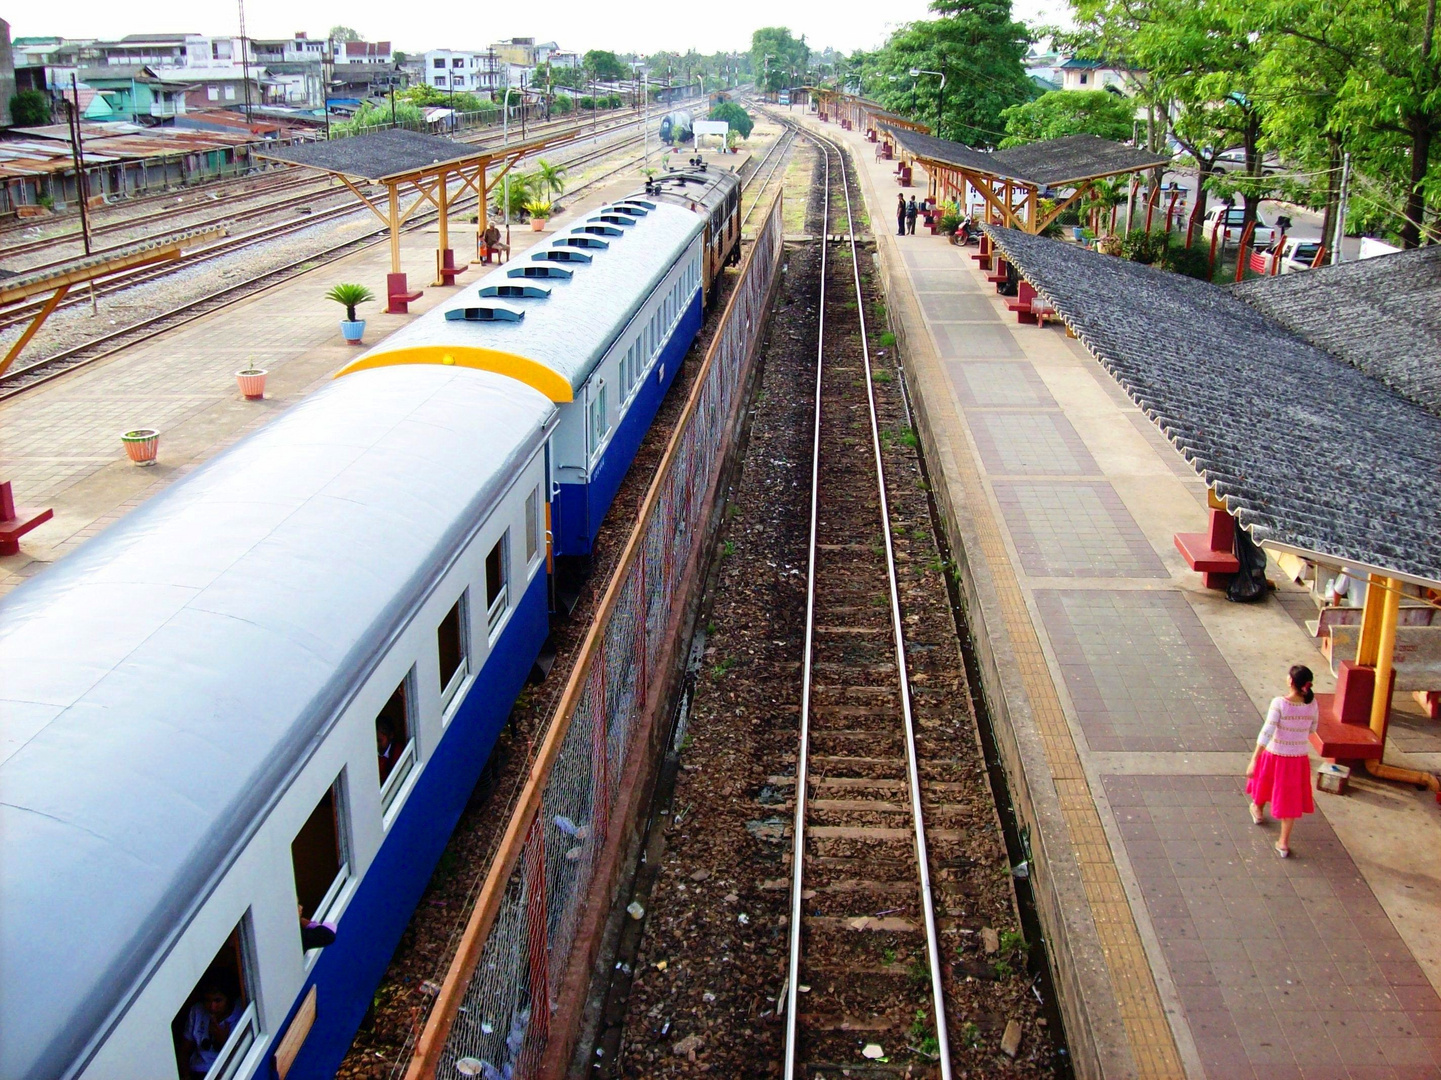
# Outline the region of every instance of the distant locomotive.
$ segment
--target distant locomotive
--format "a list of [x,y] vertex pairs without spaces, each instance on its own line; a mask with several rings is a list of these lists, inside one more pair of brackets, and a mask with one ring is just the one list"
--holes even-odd
[[662,118],[660,126],[660,138],[662,142],[673,145],[680,143],[690,142],[693,138],[693,125],[691,112],[683,110],[677,110],[666,115]]

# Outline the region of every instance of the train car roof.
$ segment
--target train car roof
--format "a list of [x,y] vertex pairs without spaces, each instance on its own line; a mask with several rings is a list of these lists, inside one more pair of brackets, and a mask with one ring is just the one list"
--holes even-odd
[[[617,236],[596,237],[608,246],[590,250],[567,247],[565,241],[585,234],[575,232],[619,204],[608,204],[565,223],[543,241],[475,281],[435,309],[397,331],[342,370],[341,374],[392,364],[453,364],[494,370],[530,384],[557,402],[571,400],[689,243],[704,230],[705,218],[682,206],[640,195],[633,197],[649,207]],[[550,290],[547,298],[487,297],[485,290],[530,283]],[[554,267],[570,275],[535,281],[518,276],[527,268]],[[541,256],[564,251],[578,252],[583,262],[546,262]],[[466,311],[500,313],[484,322],[462,317]]]
[[0,1032],[0,1074],[10,1080],[52,1080],[78,1073],[344,709],[351,695],[412,616],[417,599],[437,580],[496,503],[513,473],[542,443],[555,406],[531,388],[493,373],[437,367],[379,370],[332,383],[153,499],[0,602]]

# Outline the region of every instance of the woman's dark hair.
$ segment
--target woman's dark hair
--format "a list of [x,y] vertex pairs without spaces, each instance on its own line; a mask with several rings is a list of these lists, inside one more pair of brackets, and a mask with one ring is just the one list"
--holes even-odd
[[1301,693],[1305,703],[1310,704],[1314,698],[1314,694],[1311,688],[1314,676],[1310,668],[1304,665],[1298,665],[1291,666],[1289,673],[1290,684],[1296,691]]

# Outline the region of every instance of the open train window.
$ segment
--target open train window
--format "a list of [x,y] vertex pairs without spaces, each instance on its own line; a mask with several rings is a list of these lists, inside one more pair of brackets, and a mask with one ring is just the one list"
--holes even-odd
[[171,1026],[179,1080],[226,1080],[238,1074],[250,1050],[259,1040],[259,1026],[254,994],[253,965],[248,913],[231,933],[173,1019]]
[[377,715],[375,721],[378,776],[381,788],[382,813],[387,813],[414,767],[416,758],[413,720],[411,678],[409,674],[400,683]]
[[317,923],[325,922],[333,913],[349,874],[343,818],[342,775],[324,794],[292,843],[292,858],[297,900],[302,918]]
[[457,600],[437,627],[437,639],[439,659],[439,674],[443,709],[449,706],[468,674],[469,665],[468,646],[468,589]]
[[508,605],[508,530],[497,542],[486,557],[485,571],[486,577],[487,620],[488,628],[493,634],[503,619]]

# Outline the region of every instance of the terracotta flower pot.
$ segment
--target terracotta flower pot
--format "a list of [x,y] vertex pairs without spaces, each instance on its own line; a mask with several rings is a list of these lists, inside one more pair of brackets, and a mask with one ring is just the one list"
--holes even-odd
[[138,466],[150,466],[155,464],[157,460],[159,432],[154,429],[136,429],[123,434],[121,438],[129,459]]
[[266,377],[268,373],[265,369],[255,369],[251,368],[236,372],[235,376],[241,392],[246,400],[256,401],[264,399]]
[[543,218],[532,217],[530,223],[532,231],[536,232],[540,232],[544,230],[547,219]]

